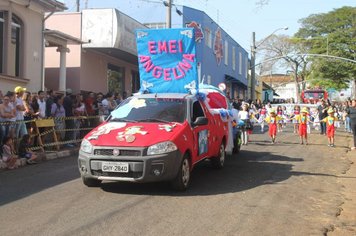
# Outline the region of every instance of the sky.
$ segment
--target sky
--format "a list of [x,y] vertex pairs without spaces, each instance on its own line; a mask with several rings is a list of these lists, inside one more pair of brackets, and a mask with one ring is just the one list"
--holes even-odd
[[[237,42],[248,52],[252,41],[252,32],[256,33],[256,41],[261,41],[279,28],[288,27],[288,30],[278,30],[275,34],[283,34],[291,36],[298,31],[300,27],[299,20],[313,14],[326,13],[342,6],[356,6],[356,0],[263,0],[269,3],[262,6],[255,4],[261,0],[172,0],[178,6],[183,5],[204,11],[226,31]],[[162,4],[163,0],[80,0],[80,8],[115,8],[135,19],[142,23],[151,22],[164,22],[166,17],[166,7]],[[76,11],[76,0],[59,0],[65,3],[69,11]],[[172,13],[177,15],[173,17],[179,17],[173,10]],[[178,27],[173,22],[173,27]]]

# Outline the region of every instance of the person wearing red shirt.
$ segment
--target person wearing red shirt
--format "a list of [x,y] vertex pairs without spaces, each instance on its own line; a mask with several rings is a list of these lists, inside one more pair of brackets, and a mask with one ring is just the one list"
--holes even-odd
[[308,112],[307,108],[303,108],[300,115],[296,117],[297,121],[299,125],[298,131],[299,131],[300,140],[300,144],[303,144],[304,138],[305,140],[305,144],[308,145],[307,134],[307,127],[309,120],[308,116]]
[[333,108],[329,108],[327,112],[328,114],[328,116],[321,121],[324,122],[325,122],[327,127],[326,131],[327,131],[328,142],[328,146],[330,147],[334,147],[334,143],[335,125],[335,121],[338,121],[337,117],[334,116],[335,110],[334,112]]

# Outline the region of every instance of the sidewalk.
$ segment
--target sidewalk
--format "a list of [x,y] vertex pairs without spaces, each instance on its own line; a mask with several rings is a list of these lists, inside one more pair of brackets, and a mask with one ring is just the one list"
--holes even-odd
[[[352,235],[356,235],[356,164],[356,151],[348,150],[346,154],[341,156],[349,161],[349,167],[344,174],[339,176],[339,183],[343,186],[343,190],[341,193],[343,196],[343,203],[340,207],[340,215],[338,215],[332,231],[326,235],[341,236]],[[346,138],[347,143],[349,147],[353,141],[351,136]]]
[[[37,152],[36,153],[37,157],[38,155],[38,159],[37,161],[39,165],[42,162],[51,160],[59,158],[67,157],[69,156],[78,154],[79,148],[80,147],[77,147],[73,148],[62,148],[61,150],[57,151]],[[29,164],[26,163],[26,158],[22,158],[18,160],[17,163],[19,167],[20,168]],[[6,164],[2,162],[1,158],[0,160],[0,171],[6,170]]]

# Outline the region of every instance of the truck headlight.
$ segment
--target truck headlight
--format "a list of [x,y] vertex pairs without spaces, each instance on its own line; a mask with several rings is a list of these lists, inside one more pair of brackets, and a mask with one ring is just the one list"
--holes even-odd
[[147,155],[154,155],[166,153],[171,152],[177,150],[177,147],[173,142],[169,141],[165,141],[167,142],[163,142],[155,144],[149,147],[147,151]]
[[93,147],[91,143],[89,143],[91,142],[85,139],[83,139],[81,143],[80,150],[84,152],[89,154],[92,153]]

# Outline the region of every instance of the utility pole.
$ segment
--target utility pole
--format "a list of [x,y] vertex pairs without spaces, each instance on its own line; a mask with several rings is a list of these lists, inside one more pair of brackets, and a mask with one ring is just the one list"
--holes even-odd
[[250,95],[251,100],[254,100],[255,98],[255,64],[255,59],[256,47],[255,36],[255,32],[252,32],[252,37],[251,54],[251,60],[250,64],[251,72],[251,81],[250,86],[251,84],[250,92],[251,90],[251,95]]
[[79,12],[80,10],[80,0],[76,0],[76,4],[77,8],[76,11]]
[[172,15],[171,13],[172,3],[173,5],[172,0],[169,0],[168,2],[167,11],[167,15],[166,28],[171,28],[171,19]]

